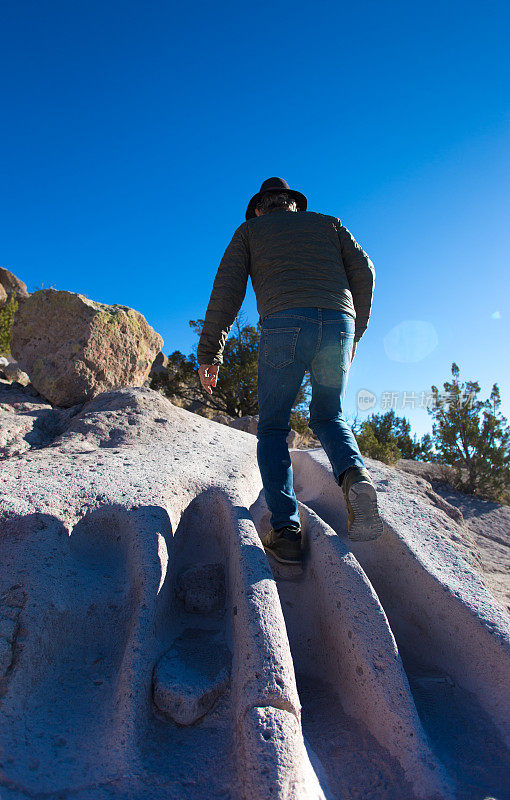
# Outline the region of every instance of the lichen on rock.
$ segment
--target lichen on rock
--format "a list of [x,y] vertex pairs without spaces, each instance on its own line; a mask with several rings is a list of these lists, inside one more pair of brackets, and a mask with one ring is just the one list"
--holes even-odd
[[14,323],[12,334],[12,349],[23,370],[29,375],[33,386],[54,405],[65,407],[91,399],[101,392],[128,386],[141,386],[146,379],[155,356],[160,351],[163,341],[139,312],[126,306],[102,304],[75,293],[51,289],[35,291],[25,302]]

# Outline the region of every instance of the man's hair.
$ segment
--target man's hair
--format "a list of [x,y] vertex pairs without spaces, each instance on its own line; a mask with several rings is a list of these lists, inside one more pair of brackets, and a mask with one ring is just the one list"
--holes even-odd
[[268,192],[263,195],[256,205],[256,208],[263,214],[269,213],[276,210],[285,209],[291,211],[297,211],[297,202],[286,192]]

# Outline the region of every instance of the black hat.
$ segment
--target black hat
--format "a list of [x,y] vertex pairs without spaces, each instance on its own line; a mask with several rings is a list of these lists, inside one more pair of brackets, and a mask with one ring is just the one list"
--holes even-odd
[[282,178],[275,177],[265,180],[262,184],[259,192],[252,197],[247,207],[246,216],[247,220],[255,217],[255,207],[262,196],[267,193],[274,192],[286,192],[296,201],[299,211],[306,211],[307,207],[307,199],[302,193],[290,189],[288,183]]

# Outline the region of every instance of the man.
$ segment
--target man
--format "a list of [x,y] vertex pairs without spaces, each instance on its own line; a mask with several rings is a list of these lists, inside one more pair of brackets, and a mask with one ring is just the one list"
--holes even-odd
[[301,527],[287,442],[290,414],[306,370],[310,370],[312,389],[309,426],[320,441],[329,459],[336,480],[342,488],[348,513],[348,534],[352,540],[375,540],[382,532],[382,522],[378,513],[376,491],[351,430],[344,419],[342,407],[350,365],[358,343],[367,327],[371,309],[375,273],[372,261],[337,217],[307,211],[307,198],[280,178],[269,178],[249,201],[245,222],[238,227],[222,258],[214,283],[197,352],[201,385],[209,394],[216,385],[225,341],[245,296],[248,276],[252,279],[262,326],[258,357],[258,387],[259,419],[257,431],[257,457],[267,504],[271,514],[271,530],[263,539],[264,548],[282,563],[299,564],[301,559]]

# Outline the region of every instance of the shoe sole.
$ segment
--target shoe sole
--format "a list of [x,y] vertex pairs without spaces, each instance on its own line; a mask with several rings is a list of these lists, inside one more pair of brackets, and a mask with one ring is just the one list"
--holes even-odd
[[301,566],[302,564],[302,559],[294,560],[286,559],[278,555],[270,548],[264,546],[265,552],[271,555],[274,559],[280,563],[288,565]]
[[377,505],[377,493],[375,487],[367,481],[359,481],[351,486],[349,493],[349,501],[352,507],[354,514],[354,519],[348,534],[349,539],[356,541],[368,541],[376,539],[383,533],[383,523],[380,517]]

